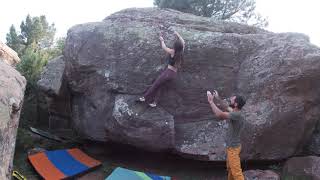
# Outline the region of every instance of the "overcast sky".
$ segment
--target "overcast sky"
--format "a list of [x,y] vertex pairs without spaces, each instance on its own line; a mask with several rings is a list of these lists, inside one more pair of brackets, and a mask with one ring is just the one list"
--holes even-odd
[[[88,1],[70,0],[9,0],[1,2],[0,19],[0,40],[5,42],[5,37],[9,30],[11,24],[14,24],[18,30],[21,22],[27,15],[36,16],[45,15],[50,23],[54,22],[57,29],[57,33],[56,36],[65,36],[68,29],[73,25],[88,22],[100,21],[110,14],[117,11],[130,7],[149,7],[153,6],[153,0],[92,0]],[[320,6],[320,0],[256,0],[257,4],[257,11],[268,18],[269,22],[269,26],[267,29],[274,32],[298,32],[306,34],[310,37],[311,42],[320,46],[320,25],[319,21],[320,13],[318,9]]]

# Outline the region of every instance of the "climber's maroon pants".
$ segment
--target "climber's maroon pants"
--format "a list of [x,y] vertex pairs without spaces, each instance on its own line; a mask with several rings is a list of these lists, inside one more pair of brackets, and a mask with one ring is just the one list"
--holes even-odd
[[144,95],[145,99],[147,103],[151,103],[156,101],[156,97],[158,94],[158,92],[162,86],[163,86],[168,82],[172,80],[176,77],[177,74],[178,73],[168,68],[165,69],[157,79],[153,82],[152,86],[148,89]]

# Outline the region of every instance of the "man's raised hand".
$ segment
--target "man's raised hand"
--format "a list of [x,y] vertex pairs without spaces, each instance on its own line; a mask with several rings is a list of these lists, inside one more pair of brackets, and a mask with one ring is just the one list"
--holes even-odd
[[213,101],[214,96],[212,95],[210,91],[207,91],[207,96],[209,104],[210,103],[214,102]]
[[216,98],[220,97],[219,96],[218,91],[214,90],[213,92],[213,96]]

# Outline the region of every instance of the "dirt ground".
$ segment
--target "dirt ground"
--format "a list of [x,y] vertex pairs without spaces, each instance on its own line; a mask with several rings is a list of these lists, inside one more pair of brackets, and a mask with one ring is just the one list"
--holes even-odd
[[[87,180],[104,180],[117,167],[122,167],[138,171],[147,172],[160,175],[169,176],[176,180],[224,180],[227,176],[224,162],[215,163],[191,160],[182,158],[176,155],[168,153],[157,153],[147,152],[130,146],[111,143],[99,143],[87,141],[70,142],[66,143],[61,143],[41,137],[32,133],[26,129],[19,129],[17,138],[16,151],[14,161],[14,170],[16,170],[23,175],[29,180],[37,180],[41,178],[35,171],[27,159],[27,151],[35,147],[42,148],[49,150],[54,150],[78,147],[92,157],[102,162],[101,166],[89,172],[72,179]],[[276,165],[272,165],[268,164],[259,169],[271,168],[275,169],[280,168]],[[255,169],[257,166],[252,167],[244,163],[243,165],[243,169]],[[69,136],[65,134],[64,136]]]

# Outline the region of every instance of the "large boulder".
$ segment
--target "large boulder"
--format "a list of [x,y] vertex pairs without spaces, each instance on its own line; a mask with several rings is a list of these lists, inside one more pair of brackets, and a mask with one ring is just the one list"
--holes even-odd
[[[68,32],[64,54],[66,79],[71,96],[72,120],[77,129],[87,138],[99,141],[116,141],[155,151],[170,149],[183,156],[210,161],[225,160],[225,150],[226,122],[217,122],[207,103],[206,90],[217,89],[222,96],[229,96],[235,93],[243,95],[248,99],[243,111],[246,120],[242,138],[242,159],[271,160],[283,159],[300,152],[310,137],[320,114],[320,96],[318,96],[320,75],[320,49],[310,43],[306,35],[295,33],[273,33],[257,28],[236,23],[215,21],[209,18],[200,17],[171,10],[152,8],[143,9],[125,9],[106,18],[101,22],[88,23],[74,26]],[[153,109],[135,101],[165,68],[165,53],[161,50],[158,35],[161,31],[168,46],[173,45],[174,37],[170,28],[177,30],[186,40],[185,61],[175,81],[163,88],[158,108]]]
[[65,64],[63,56],[59,56],[49,61],[43,71],[41,75],[41,79],[36,83],[41,91],[41,92],[45,94],[46,103],[42,106],[47,110],[47,114],[49,114],[49,122],[47,122],[50,128],[55,129],[68,129],[72,128],[71,125],[71,119],[70,117],[71,113],[70,102],[71,104],[70,98],[70,94],[68,88],[67,83],[64,76]]
[[44,69],[41,75],[41,79],[37,82],[38,87],[46,94],[52,96],[59,96],[61,93],[63,89],[63,81],[64,75],[65,63],[62,56],[59,56],[49,61],[47,65]]
[[[0,73],[1,71],[0,80],[0,179],[11,179],[11,173],[16,140],[17,130],[19,123],[20,111],[23,101],[24,94],[26,83],[26,81],[24,77],[12,67],[0,60]],[[0,55],[0,58],[7,59],[5,58]]]
[[283,172],[282,177],[284,179],[305,179],[320,180],[320,157],[312,156],[308,156],[304,157],[295,157],[288,160],[285,164],[283,168]]

